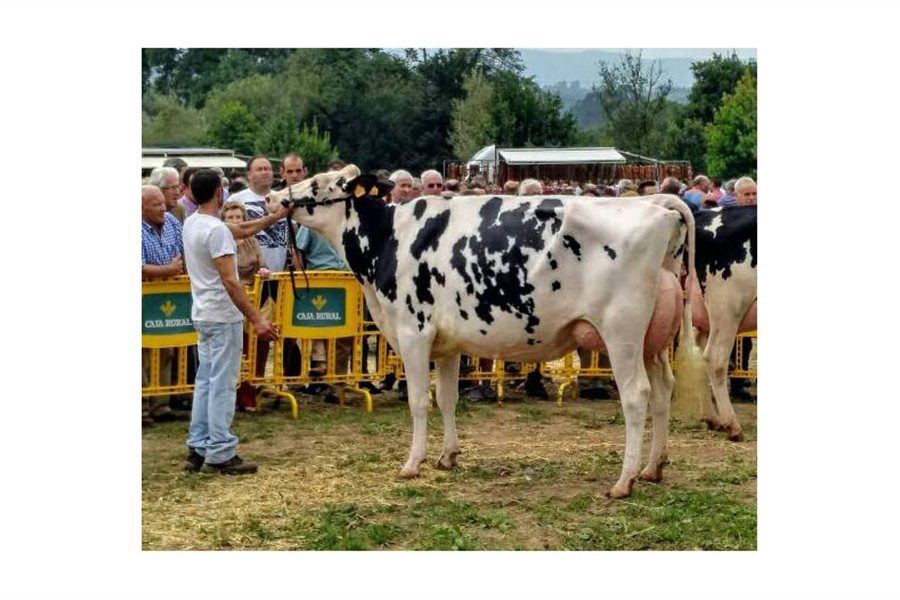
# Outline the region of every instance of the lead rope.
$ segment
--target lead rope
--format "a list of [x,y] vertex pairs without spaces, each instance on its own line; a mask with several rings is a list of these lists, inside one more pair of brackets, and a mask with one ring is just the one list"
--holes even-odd
[[[300,301],[304,296],[310,292],[310,287],[308,278],[305,267],[305,259],[300,267],[305,280],[306,292],[303,297],[298,295],[295,280],[295,270],[293,258],[293,253],[291,253],[291,258],[288,265],[292,289],[295,301]],[[289,247],[299,254],[301,252],[296,245],[293,223],[289,215],[285,217],[287,223],[288,235],[288,241]],[[292,196],[291,185],[288,186],[289,197],[288,201],[292,207],[294,203]]]

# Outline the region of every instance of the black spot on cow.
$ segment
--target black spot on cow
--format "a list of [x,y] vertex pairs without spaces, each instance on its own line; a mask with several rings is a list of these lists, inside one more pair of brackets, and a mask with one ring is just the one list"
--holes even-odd
[[445,275],[437,270],[437,268],[431,268],[431,274],[434,278],[437,283],[443,287],[446,283],[446,279]]
[[[474,291],[473,281],[468,273],[467,268],[468,261],[463,254],[463,250],[466,246],[468,242],[468,238],[463,236],[453,244],[450,263],[452,268],[459,273],[466,285],[465,291],[467,295],[472,295]],[[461,304],[459,296],[459,292],[457,292],[457,304]]]
[[[396,278],[398,245],[393,226],[395,207],[387,204],[377,198],[364,196],[351,201],[353,210],[358,214],[360,225],[356,227],[344,230],[342,238],[348,265],[360,281],[371,284],[391,301],[397,300],[397,282]],[[363,251],[363,239],[368,243]]]
[[487,331],[482,329],[480,331],[481,334],[486,336],[487,335]]
[[412,299],[410,295],[408,294],[407,293],[406,300],[406,304],[407,308],[410,313],[411,314],[415,314],[415,310],[412,303]]
[[441,213],[426,220],[424,224],[419,231],[415,239],[410,248],[411,253],[415,259],[419,259],[424,251],[429,247],[433,251],[437,250],[439,243],[441,237],[445,231],[449,222],[451,210],[446,210]]
[[421,303],[434,304],[434,298],[431,292],[431,271],[426,263],[419,263],[418,273],[413,278],[413,282],[416,288],[416,299]]
[[536,340],[532,338],[528,338],[527,343],[529,346],[534,345],[535,345],[536,341]]
[[427,202],[423,199],[419,199],[415,204],[414,209],[414,215],[416,220],[420,220],[424,214],[426,210],[427,206]]
[[561,285],[559,281],[554,280],[552,283],[552,291],[556,291],[560,289],[561,287]]
[[563,204],[561,200],[556,198],[544,198],[541,202],[535,209],[535,215],[540,221],[551,221],[551,232],[557,235],[562,225],[562,220],[557,213],[556,209],[562,207]]
[[456,297],[456,301],[457,305],[461,306],[461,297],[459,292],[457,290]]
[[467,311],[464,310],[460,310],[459,313],[462,319],[467,320],[468,320],[469,317]]
[[569,248],[576,257],[579,262],[581,261],[581,246],[579,242],[575,238],[567,234],[563,236],[563,243],[564,247]]
[[604,250],[612,260],[616,260],[617,254],[614,249],[607,245],[604,245],[603,248]]
[[[504,211],[504,201],[497,196],[485,201],[479,212],[480,221],[476,235],[460,238],[453,246],[451,266],[462,278],[466,285],[466,293],[474,297],[476,316],[485,323],[493,323],[495,309],[527,321],[527,327],[531,329],[540,322],[534,315],[534,302],[531,296],[535,289],[528,279],[528,262],[531,255],[543,251],[558,218],[554,209],[562,203],[558,201],[544,202],[542,210],[534,210],[530,201],[508,202]],[[462,252],[468,247],[472,258],[465,257]]]
[[319,191],[320,187],[317,180],[315,179],[314,178],[311,184],[311,191],[312,195],[314,198],[318,196]]
[[420,332],[424,329],[425,321],[425,317],[424,313],[420,311],[416,315],[417,318],[419,322],[418,328]]
[[[757,206],[735,206],[723,208],[719,211],[701,209],[695,213],[696,249],[696,267],[701,287],[705,289],[707,271],[711,274],[721,274],[723,279],[728,279],[732,274],[732,265],[750,260],[751,267],[756,268],[757,264]],[[721,217],[721,223],[714,235],[706,229],[717,217]],[[749,245],[749,258],[747,254],[747,245]]]

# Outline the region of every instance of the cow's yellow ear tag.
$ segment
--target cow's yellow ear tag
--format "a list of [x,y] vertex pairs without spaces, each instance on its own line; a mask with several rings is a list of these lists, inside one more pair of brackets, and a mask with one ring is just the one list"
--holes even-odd
[[379,195],[377,186],[373,186],[370,190],[369,193],[370,196],[374,196],[376,197]]
[[354,191],[354,196],[355,198],[359,198],[365,195],[365,189],[360,185],[358,183]]

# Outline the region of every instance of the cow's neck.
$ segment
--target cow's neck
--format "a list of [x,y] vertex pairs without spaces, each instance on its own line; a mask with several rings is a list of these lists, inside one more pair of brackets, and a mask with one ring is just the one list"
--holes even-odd
[[397,287],[396,276],[398,243],[394,231],[394,214],[396,206],[387,205],[380,199],[367,196],[349,201],[341,240],[347,264],[362,284],[370,286],[391,300],[396,300]]

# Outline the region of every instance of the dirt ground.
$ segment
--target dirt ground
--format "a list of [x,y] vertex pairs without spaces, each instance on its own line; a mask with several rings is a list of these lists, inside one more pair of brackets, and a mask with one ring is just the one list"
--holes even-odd
[[[233,429],[241,438],[240,455],[261,464],[259,473],[246,477],[226,477],[214,474],[183,475],[185,423],[169,423],[145,430],[143,437],[143,549],[479,549],[754,549],[756,520],[756,403],[734,404],[746,437],[736,444],[696,423],[670,423],[667,466],[662,483],[637,482],[634,495],[625,501],[611,501],[604,494],[618,477],[624,450],[624,422],[618,400],[554,402],[535,400],[509,390],[502,407],[492,402],[460,402],[456,415],[462,454],[454,471],[438,470],[443,428],[438,408],[429,413],[428,454],[419,478],[409,481],[397,477],[411,443],[412,429],[408,408],[393,392],[375,396],[375,411],[367,415],[361,398],[351,399],[347,406],[324,404],[319,397],[301,396],[300,419],[293,420],[287,407],[267,400],[263,414],[238,413]],[[643,456],[649,452],[650,422],[648,417]],[[733,515],[720,528],[716,514]],[[623,527],[631,537],[617,535]],[[675,506],[682,512],[668,516]]]

